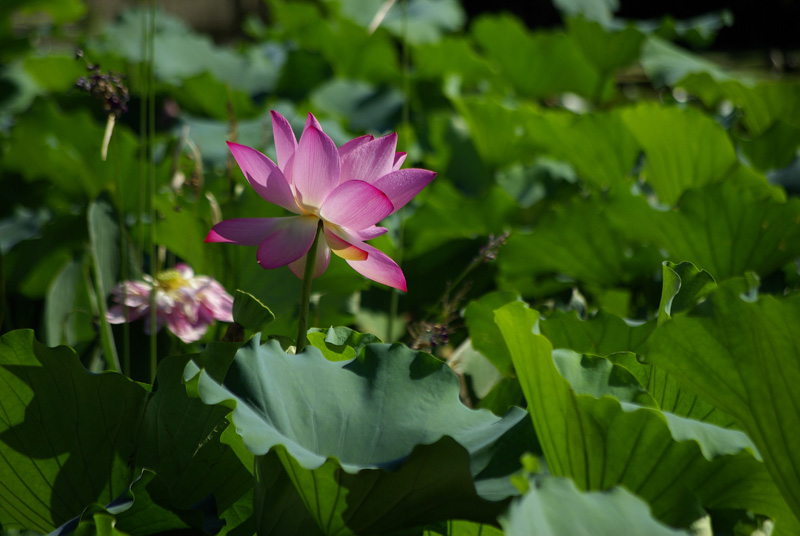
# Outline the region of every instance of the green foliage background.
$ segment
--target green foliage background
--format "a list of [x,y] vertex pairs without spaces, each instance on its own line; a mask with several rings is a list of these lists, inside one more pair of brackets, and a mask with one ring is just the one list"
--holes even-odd
[[[76,26],[87,8],[79,1],[5,2],[0,10],[0,178],[0,497],[0,533],[113,534],[448,534],[688,534],[704,522],[711,534],[749,534],[766,523],[776,535],[800,534],[800,272],[800,84],[794,79],[726,69],[697,53],[728,20],[719,14],[680,23],[615,19],[611,2],[556,2],[564,17],[561,28],[531,31],[512,15],[482,15],[468,22],[457,0],[400,0],[373,33],[368,29],[383,1],[266,1],[270,20],[247,17],[241,43],[221,46],[160,10],[132,9],[96,32]],[[402,295],[370,283],[336,259],[313,287],[310,346],[299,355],[286,355],[296,329],[300,282],[285,269],[265,271],[256,266],[254,249],[202,243],[209,228],[220,219],[282,215],[251,191],[223,144],[232,139],[274,156],[268,111],[282,112],[298,133],[311,110],[338,145],[359,134],[397,131],[409,165],[438,171],[437,179],[406,208],[383,223],[391,232],[372,242],[402,265],[410,292]],[[248,342],[221,342],[224,326],[213,327],[200,343],[186,345],[165,331],[148,340],[140,324],[109,326],[104,315],[113,285],[180,261],[218,280],[238,298],[235,313]],[[117,119],[105,162],[100,156],[107,116],[100,103],[73,86],[89,62],[125,75],[131,110]],[[23,32],[17,22],[43,12],[47,21]]]

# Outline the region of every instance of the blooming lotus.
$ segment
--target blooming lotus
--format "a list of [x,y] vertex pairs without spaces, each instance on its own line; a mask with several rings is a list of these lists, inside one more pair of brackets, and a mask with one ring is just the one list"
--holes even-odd
[[216,320],[233,322],[232,313],[233,299],[217,281],[207,276],[196,276],[191,268],[184,264],[177,264],[175,268],[158,273],[154,279],[145,274],[144,281],[127,281],[119,284],[112,290],[112,299],[117,303],[109,308],[106,317],[109,322],[115,324],[131,321],[145,317],[145,331],[150,334],[150,320],[151,292],[155,291],[156,323],[156,332],[166,324],[169,330],[186,343],[197,341],[205,334],[208,326]]
[[369,134],[349,141],[338,148],[324,132],[315,117],[310,113],[298,143],[288,121],[274,110],[272,118],[277,164],[261,153],[244,145],[228,142],[231,152],[249,183],[262,198],[291,212],[294,216],[271,218],[245,218],[225,220],[213,226],[205,242],[225,242],[258,247],[256,256],[260,267],[271,269],[287,265],[296,276],[303,278],[307,255],[317,235],[318,224],[323,223],[316,254],[313,277],[318,277],[327,269],[332,252],[346,260],[351,267],[369,279],[405,291],[407,283],[399,266],[386,255],[365,242],[388,232],[376,224],[405,205],[435,177],[435,172],[421,169],[400,169],[407,154],[396,151],[397,135],[393,133],[376,139]]

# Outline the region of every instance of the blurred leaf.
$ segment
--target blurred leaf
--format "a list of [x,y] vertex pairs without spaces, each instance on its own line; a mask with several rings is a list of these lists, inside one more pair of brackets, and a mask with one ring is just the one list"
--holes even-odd
[[[326,10],[323,14],[321,6],[310,3],[269,0],[270,11],[274,18],[275,36],[280,41],[290,41],[298,44],[300,48],[308,52],[320,54],[333,69],[336,75],[343,78],[365,81],[375,84],[399,83],[402,71],[399,61],[397,47],[385,32],[379,31],[369,36],[365,27],[345,18],[341,18],[332,10]],[[362,13],[368,12],[359,4]]]
[[[582,52],[598,70],[603,76],[609,76],[617,69],[628,66],[638,60],[645,37],[639,30],[632,26],[626,27],[616,31],[604,27],[599,21],[604,19],[600,17],[593,18],[581,16],[576,16],[567,19],[568,34],[576,40]],[[616,3],[617,0],[607,0],[611,3]],[[600,2],[594,2],[595,6]]]
[[800,128],[788,124],[782,120],[778,120],[759,136],[749,139],[739,139],[739,146],[746,157],[756,168],[766,171],[785,168],[795,160],[800,144]]
[[647,159],[643,175],[663,204],[674,205],[685,190],[720,180],[738,163],[734,148],[723,129],[709,117],[694,109],[681,109],[674,107],[662,107],[650,104],[643,104],[623,111],[623,120],[634,135],[643,149]]
[[48,532],[82,512],[91,503],[108,504],[125,491],[132,480],[131,460],[134,454],[136,435],[147,395],[144,388],[118,374],[90,375],[81,365],[73,350],[65,347],[48,348],[35,341],[32,331],[22,330],[9,333],[0,338],[0,377],[4,386],[0,401],[3,416],[0,422],[0,488],[4,516],[0,521],[4,528],[18,527]]
[[613,17],[613,13],[619,8],[619,0],[554,0],[555,6],[565,15],[573,16],[580,15],[591,21],[605,22],[609,21]]
[[[446,181],[434,180],[415,200],[420,205],[405,223],[406,242],[407,246],[404,255],[408,258],[425,255],[428,263],[447,260],[431,258],[428,253],[444,243],[459,238],[487,237],[491,234],[499,235],[510,225],[517,208],[515,202],[499,187],[493,186],[482,196],[474,198],[467,198]],[[436,233],[431,233],[430,229],[436,229]],[[428,264],[432,272],[434,265]]]
[[[525,418],[520,409],[501,420],[487,412],[472,412],[458,403],[458,382],[449,368],[430,357],[398,345],[368,344],[361,359],[345,362],[328,362],[315,347],[309,347],[299,356],[287,356],[273,340],[261,346],[258,334],[239,351],[221,386],[191,363],[184,374],[207,404],[221,403],[234,408],[232,417],[248,449],[259,457],[274,448],[323,533],[334,533],[347,527],[357,532],[397,529],[456,516],[477,520],[494,517],[502,503],[489,503],[477,495],[471,484],[472,478],[492,463],[494,442]],[[401,487],[406,500],[386,510],[389,497],[395,497]],[[375,435],[375,423],[380,423],[381,434]],[[420,512],[419,516],[409,517],[409,512]],[[440,401],[431,405],[431,396]],[[438,506],[430,509],[432,499]],[[420,510],[418,504],[430,506]]]
[[332,70],[327,60],[320,53],[301,49],[288,51],[287,60],[277,82],[276,91],[280,96],[297,101],[305,100],[313,90],[328,81],[333,75]]
[[55,189],[53,193],[71,200],[86,201],[95,197],[112,178],[100,158],[100,152],[104,129],[86,112],[64,112],[51,100],[38,100],[32,108],[17,121],[12,130],[13,134],[3,158],[3,167],[19,172],[28,180],[47,179]]
[[504,287],[516,290],[526,296],[535,290],[534,276],[553,273],[566,275],[572,280],[603,286],[612,286],[625,281],[631,281],[641,274],[650,271],[652,265],[660,260],[654,252],[634,248],[619,231],[609,224],[610,208],[591,198],[585,199],[575,198],[566,205],[553,205],[530,232],[518,231],[510,237],[498,256],[498,264]]
[[563,111],[541,111],[529,106],[523,106],[513,109],[493,100],[473,98],[454,98],[453,103],[469,125],[473,140],[481,156],[489,165],[504,167],[515,161],[528,162],[537,149],[573,165],[580,177],[589,185],[599,189],[623,182],[630,174],[640,150],[639,145],[623,121],[623,114],[618,110],[602,113],[578,115]]
[[205,245],[204,240],[211,226],[202,215],[197,213],[201,205],[205,212],[208,208],[205,198],[192,204],[185,198],[178,198],[171,193],[157,196],[154,203],[159,216],[159,220],[156,225],[156,240],[191,266],[199,274],[207,274],[215,272],[210,268],[214,265],[213,250]]
[[23,61],[24,68],[43,89],[49,92],[65,92],[73,88],[80,77],[88,74],[85,65],[82,61],[76,60],[74,56],[61,55],[33,56],[26,57]]
[[495,292],[486,295],[477,300],[471,301],[467,306],[464,312],[465,323],[469,333],[472,346],[484,356],[505,376],[513,376],[513,367],[508,350],[494,321],[494,310],[499,308],[508,303],[521,300],[519,296],[512,292]]
[[86,268],[83,259],[78,258],[70,261],[59,271],[49,287],[45,301],[44,318],[44,331],[45,343],[49,346],[56,346],[60,344],[66,344],[73,346],[81,342],[91,341],[95,338],[94,319],[88,286]]
[[[443,33],[459,30],[464,25],[466,15],[458,0],[410,0],[405,3],[393,5],[381,23],[380,27],[386,28],[394,35],[412,45],[416,45],[439,42]],[[341,14],[365,27],[369,27],[375,16],[384,4],[384,0],[338,0],[341,6]]]
[[472,34],[489,59],[496,63],[502,76],[523,96],[534,98],[550,97],[565,92],[572,92],[597,102],[605,100],[614,89],[609,80],[605,80],[585,57],[577,43],[567,35],[560,33],[538,32],[530,33],[519,20],[509,15],[492,16],[484,15],[473,21],[471,28]]
[[731,78],[719,66],[655,36],[649,36],[642,47],[641,62],[645,72],[652,82],[657,85],[664,85],[673,86],[689,74],[696,73],[706,73],[715,80],[722,81]]
[[52,17],[53,22],[59,24],[74,22],[81,18],[86,12],[87,8],[86,4],[81,0],[25,0],[17,2],[11,2],[11,7],[21,8],[21,12],[27,14],[33,14],[43,12]]
[[[550,477],[536,480],[522,498],[514,501],[500,520],[507,536],[527,536],[534,527],[538,536],[555,536],[581,533],[588,530],[595,536],[614,536],[620,534],[645,534],[655,536],[684,535],[688,536],[689,532],[669,528],[653,518],[648,504],[623,487],[614,487],[604,492],[580,492],[571,479]],[[565,516],[566,508],[570,513]]]
[[655,33],[668,40],[680,39],[686,42],[694,48],[700,48],[707,47],[713,43],[719,31],[727,26],[731,26],[733,22],[733,15],[728,9],[717,12],[708,13],[687,19],[677,20],[668,15],[663,17]]
[[676,377],[684,386],[736,418],[756,444],[773,479],[796,516],[800,513],[800,478],[798,452],[794,447],[800,439],[800,417],[795,409],[800,403],[795,385],[800,381],[800,338],[795,327],[800,321],[800,300],[795,296],[783,299],[767,296],[754,300],[744,295],[747,290],[743,280],[735,279],[724,283],[702,304],[687,315],[680,315],[658,327],[648,345],[648,359]]
[[338,116],[347,120],[349,129],[355,131],[371,130],[380,132],[388,130],[394,126],[401,110],[403,99],[401,93],[396,89],[387,87],[376,88],[367,83],[358,81],[335,79],[324,84],[313,92],[310,97],[312,104],[315,108]]
[[186,78],[174,92],[178,102],[184,109],[193,114],[209,116],[229,123],[232,114],[236,119],[253,117],[255,110],[252,102],[246,93],[238,89],[233,89],[229,86],[216,80],[209,72],[204,72],[197,75]]
[[754,511],[780,516],[785,514],[785,509],[762,463],[752,456],[755,448],[745,434],[620,401],[603,393],[602,382],[595,384],[594,396],[574,391],[557,369],[551,345],[547,339],[531,331],[539,315],[520,303],[512,303],[497,311],[495,317],[511,353],[548,466],[554,476],[570,476],[581,490],[604,490],[621,484],[648,501],[656,518],[673,526],[685,527],[703,514],[700,506],[715,508],[735,507],[746,503]]
[[[153,49],[170,52],[154,56],[154,67],[156,79],[178,87],[185,80],[207,72],[216,80],[233,88],[252,94],[268,91],[274,87],[278,68],[268,55],[254,49],[248,54],[241,54],[227,48],[217,47],[209,36],[193,32],[184,21],[159,9],[156,13],[154,25]],[[90,44],[89,49],[97,52],[121,56],[133,64],[143,62],[141,42],[143,17],[140,8],[123,11],[115,23],[106,27],[104,33]],[[137,78],[133,83],[142,84]]]
[[443,37],[439,42],[415,46],[411,50],[417,77],[430,78],[440,79],[451,73],[457,75],[463,84],[474,85],[484,81],[492,83],[495,75],[489,63],[475,51],[466,39],[458,37]]
[[[480,399],[485,398],[503,378],[501,374],[493,364],[480,352],[474,348],[471,339],[465,339],[447,359],[449,366],[458,374],[464,376],[463,381],[467,382],[467,387]],[[520,405],[518,404],[509,404],[500,411],[492,411],[496,414],[502,415],[506,413],[511,405]]]
[[781,120],[795,127],[800,127],[800,121],[796,117],[800,109],[800,98],[797,83],[775,83],[765,82],[754,84],[741,80],[716,78],[707,73],[702,72],[686,75],[676,84],[701,99],[706,106],[715,107],[725,100],[729,101],[743,112],[742,120],[753,136],[761,134],[777,121]]
[[72,250],[80,250],[87,234],[85,220],[81,215],[59,215],[43,226],[40,236],[19,242],[5,257],[6,269],[6,283],[10,289],[14,289],[24,296],[35,298],[45,296],[55,275],[53,267],[63,266],[73,258]]

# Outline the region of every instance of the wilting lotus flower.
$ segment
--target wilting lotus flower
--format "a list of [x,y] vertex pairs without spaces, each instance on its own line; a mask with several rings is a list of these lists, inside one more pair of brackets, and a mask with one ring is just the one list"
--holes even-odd
[[193,270],[185,264],[178,264],[174,269],[162,271],[156,275],[155,281],[148,275],[144,275],[144,281],[127,281],[119,284],[112,290],[112,299],[117,303],[109,308],[106,317],[109,322],[115,324],[131,321],[145,317],[145,331],[150,334],[150,292],[155,289],[155,297],[157,332],[166,323],[168,329],[186,343],[197,341],[204,335],[208,327],[215,319],[227,322],[233,322],[232,313],[233,299],[217,281],[207,276],[195,276]]
[[324,132],[314,116],[310,113],[298,144],[288,120],[273,110],[272,119],[278,165],[257,150],[228,141],[229,148],[248,181],[261,197],[298,215],[278,218],[246,218],[226,220],[214,226],[206,238],[206,242],[225,242],[257,247],[257,261],[262,267],[270,269],[287,265],[296,276],[303,278],[306,256],[314,240],[319,220],[323,222],[323,232],[318,246],[313,277],[321,275],[328,267],[331,251],[345,259],[352,268],[369,279],[406,291],[405,278],[398,265],[386,255],[364,242],[388,232],[376,224],[405,205],[435,177],[435,172],[421,169],[399,169],[407,154],[396,151],[397,134],[393,133],[377,139],[370,135],[355,138],[338,148]]

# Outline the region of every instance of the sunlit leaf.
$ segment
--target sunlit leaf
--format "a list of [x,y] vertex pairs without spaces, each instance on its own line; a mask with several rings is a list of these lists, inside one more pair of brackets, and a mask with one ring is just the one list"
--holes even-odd
[[[454,516],[478,521],[492,519],[504,504],[480,498],[483,479],[471,485],[471,480],[495,465],[491,445],[518,426],[524,426],[524,412],[517,409],[501,420],[488,412],[469,410],[458,402],[458,381],[450,370],[434,359],[399,345],[366,345],[361,360],[330,362],[313,346],[296,356],[287,356],[273,340],[261,346],[257,335],[238,352],[221,385],[210,374],[190,363],[184,374],[206,403],[234,407],[232,418],[248,449],[259,457],[274,449],[323,533],[331,534],[348,527],[359,532],[409,527]],[[505,497],[496,495],[491,480],[501,476],[491,471],[487,490],[495,501]],[[406,499],[393,506],[388,498],[396,495],[401,488]],[[429,505],[420,511],[416,505]],[[432,500],[439,506],[430,509]]]
[[539,315],[518,302],[496,311],[495,318],[511,353],[548,466],[554,476],[570,476],[581,490],[605,490],[617,485],[623,485],[648,502],[656,518],[674,526],[686,526],[702,514],[701,508],[734,508],[747,503],[753,510],[778,516],[786,514],[785,507],[763,464],[754,457],[755,447],[743,433],[620,401],[610,396],[611,390],[599,397],[596,383],[592,394],[580,394],[558,371],[550,342],[543,336],[534,334],[532,328]]
[[800,404],[795,386],[800,379],[800,339],[795,327],[800,319],[800,301],[797,296],[782,299],[766,296],[755,301],[744,294],[747,290],[742,280],[735,279],[724,283],[701,305],[688,314],[675,317],[658,328],[648,344],[648,359],[674,376],[686,387],[736,418],[757,445],[776,484],[796,515],[800,514],[800,472],[796,471],[798,451],[794,447],[799,440],[800,420],[796,409]]
[[[614,536],[620,534],[641,534],[665,536],[672,535],[689,535],[687,531],[671,529],[653,518],[646,503],[622,487],[614,487],[604,492],[581,492],[570,479],[563,478],[543,478],[533,484],[522,498],[513,502],[508,512],[501,517],[501,523],[507,536],[526,536],[535,531],[536,535],[551,536],[585,533],[588,529],[595,536]],[[569,509],[569,515],[565,515],[565,509]]]

